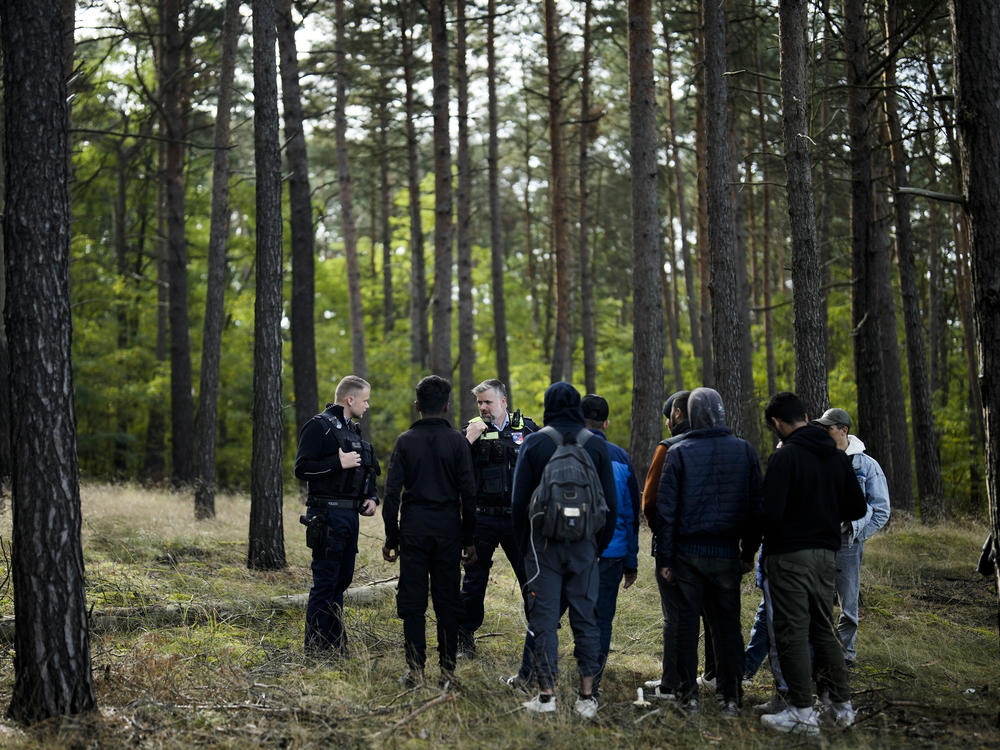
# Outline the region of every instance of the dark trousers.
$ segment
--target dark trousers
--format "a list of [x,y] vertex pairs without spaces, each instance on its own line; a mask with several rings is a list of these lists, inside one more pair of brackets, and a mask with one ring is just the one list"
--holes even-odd
[[462,543],[460,538],[404,534],[400,535],[400,573],[397,594],[397,612],[403,623],[406,659],[409,669],[423,669],[426,661],[426,625],[425,618],[428,596],[428,578],[430,582],[430,594],[437,623],[439,662],[442,669],[452,671],[455,667],[458,628],[457,621]]
[[665,581],[659,573],[659,569],[654,564],[654,574],[659,590],[663,622],[662,640],[663,644],[663,652],[661,678],[661,691],[668,693],[676,693],[679,689],[680,682],[678,674],[677,657],[677,632],[679,613],[679,598],[676,585]]
[[316,654],[331,650],[344,654],[347,650],[347,638],[343,625],[343,595],[352,582],[354,573],[359,525],[357,511],[347,509],[311,510],[307,514],[311,516],[325,514],[328,527],[327,543],[323,549],[313,549],[312,571],[313,581],[307,605],[305,629],[305,652]]
[[[788,687],[788,700],[794,707],[812,706],[812,687],[813,669],[817,681],[828,687],[833,702],[843,702],[851,698],[841,645],[835,633],[832,615],[836,552],[824,549],[808,549],[771,555],[765,558],[765,570],[774,614],[774,633],[781,670]],[[810,658],[810,645],[813,650],[812,664]]]
[[501,547],[509,560],[519,584],[523,588],[525,580],[524,563],[514,539],[513,525],[510,516],[497,516],[477,513],[474,543],[478,560],[472,565],[466,566],[461,589],[461,610],[459,616],[459,628],[473,633],[482,625],[484,618],[484,601],[494,554],[497,548]]
[[616,611],[619,588],[624,574],[624,557],[617,558],[600,558],[599,563],[599,589],[597,609],[600,639],[599,644],[599,654],[600,670],[599,675],[603,674],[610,648],[613,621]]
[[569,620],[574,636],[574,651],[580,676],[596,676],[600,669],[599,652],[600,634],[597,615],[599,584],[596,544],[592,539],[568,543],[558,543],[538,541],[534,551],[527,556],[525,565],[528,581],[525,591],[525,607],[531,631],[534,635],[534,667],[540,689],[547,690],[553,688],[558,669],[558,625],[564,602],[569,611]]
[[678,668],[681,698],[686,700],[697,696],[697,646],[699,637],[701,616],[703,609],[709,623],[708,637],[712,639],[716,661],[717,690],[725,700],[741,703],[741,683],[743,656],[743,642],[740,618],[740,589],[741,571],[738,559],[706,557],[681,553],[676,557],[674,568],[675,580],[672,595],[676,596],[679,617],[677,637]]

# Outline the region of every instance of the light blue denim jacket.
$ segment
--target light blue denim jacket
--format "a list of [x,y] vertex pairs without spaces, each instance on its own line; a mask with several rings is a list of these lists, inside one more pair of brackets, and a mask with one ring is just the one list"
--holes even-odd
[[888,522],[890,515],[890,503],[886,477],[882,469],[876,460],[864,453],[865,447],[864,443],[854,435],[849,435],[846,454],[851,457],[853,467],[868,506],[865,516],[850,523],[850,544],[864,542]]

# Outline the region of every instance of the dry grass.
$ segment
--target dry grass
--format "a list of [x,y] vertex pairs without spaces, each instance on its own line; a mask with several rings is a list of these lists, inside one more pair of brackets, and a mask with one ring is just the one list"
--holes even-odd
[[[310,578],[296,498],[286,498],[285,529],[289,568],[275,573],[249,572],[245,566],[248,501],[246,497],[219,497],[216,521],[195,522],[190,497],[129,487],[87,486],[83,487],[84,538],[89,600],[97,606],[154,606],[171,602],[205,605],[209,614],[188,625],[161,626],[151,619],[92,636],[94,674],[101,711],[97,715],[56,720],[27,730],[0,722],[0,748],[169,748],[488,747],[492,748],[697,747],[716,745],[745,748],[817,744],[766,733],[749,709],[740,720],[725,722],[709,699],[700,718],[686,718],[666,704],[643,710],[632,706],[636,686],[659,671],[660,613],[649,557],[642,557],[639,582],[621,596],[601,709],[596,721],[586,725],[572,716],[572,646],[569,628],[562,629],[561,707],[556,717],[529,717],[519,707],[521,698],[499,683],[519,662],[522,627],[515,582],[505,561],[496,562],[476,661],[459,664],[460,687],[444,698],[437,689],[400,690],[395,679],[403,672],[401,627],[391,598],[347,610],[353,656],[347,661],[312,661],[301,654],[302,612],[268,607],[271,596],[306,592]],[[851,677],[860,722],[850,731],[827,730],[818,744],[840,747],[999,747],[1000,743],[995,592],[972,571],[983,528],[948,526],[929,529],[895,520],[892,529],[866,546],[859,664]],[[380,561],[381,521],[363,518],[357,582],[389,579],[397,568]],[[747,705],[766,699],[769,687],[766,666],[747,693]],[[8,703],[13,682],[12,662],[0,660],[0,701]],[[749,576],[744,583],[744,621],[748,627],[759,596]],[[0,596],[0,615],[12,614],[9,592]],[[0,535],[9,540],[9,514],[0,516]],[[428,674],[436,679],[431,647]]]

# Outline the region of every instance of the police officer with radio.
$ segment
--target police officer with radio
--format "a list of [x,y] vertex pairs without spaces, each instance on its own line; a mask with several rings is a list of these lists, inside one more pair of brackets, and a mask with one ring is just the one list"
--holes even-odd
[[482,625],[484,618],[484,599],[494,553],[498,546],[502,547],[521,587],[525,582],[524,564],[515,541],[511,517],[511,494],[513,473],[519,449],[526,435],[540,429],[533,421],[522,416],[519,410],[510,415],[507,409],[507,393],[503,382],[489,378],[473,388],[480,416],[470,421],[463,432],[471,447],[476,484],[476,529],[475,534],[476,562],[466,566],[461,592],[461,607],[459,623],[458,656],[469,658],[475,657],[474,631]]
[[335,402],[307,422],[301,430],[294,468],[296,477],[308,483],[307,513],[299,519],[306,525],[306,542],[312,553],[313,584],[308,599],[305,630],[305,649],[307,654],[320,655],[332,651],[340,655],[347,655],[347,639],[342,619],[343,595],[353,580],[359,530],[359,515],[372,516],[378,504],[375,481],[380,469],[371,444],[362,439],[357,421],[368,411],[371,388],[369,382],[352,375],[342,379],[335,390]]

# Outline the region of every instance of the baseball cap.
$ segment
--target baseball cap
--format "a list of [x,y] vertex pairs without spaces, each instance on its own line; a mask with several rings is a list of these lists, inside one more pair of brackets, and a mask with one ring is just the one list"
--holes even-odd
[[663,416],[669,418],[674,402],[680,399],[682,404],[684,404],[682,411],[686,413],[687,409],[686,408],[687,397],[690,395],[690,391],[686,390],[681,390],[672,394],[665,402],[662,410]]
[[588,394],[581,400],[581,408],[583,413],[584,419],[597,422],[602,422],[608,419],[609,411],[608,402],[601,396],[594,394]]
[[850,428],[852,423],[849,415],[845,410],[838,408],[832,408],[825,411],[819,419],[814,420],[814,423],[825,426],[844,425]]

